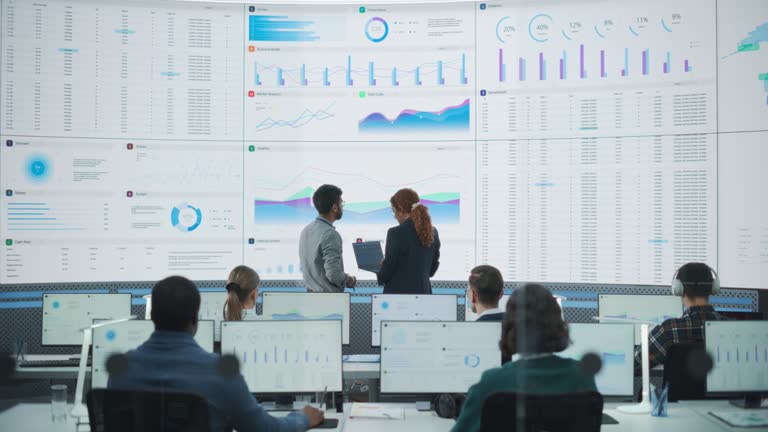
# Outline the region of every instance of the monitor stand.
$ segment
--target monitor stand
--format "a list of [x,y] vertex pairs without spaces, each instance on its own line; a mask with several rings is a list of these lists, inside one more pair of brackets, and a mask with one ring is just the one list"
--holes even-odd
[[761,408],[762,398],[762,394],[749,394],[740,399],[730,400],[730,403],[735,406],[745,409],[756,409]]
[[267,411],[295,411],[294,403],[294,399],[293,395],[280,395],[276,397],[274,402],[266,402],[262,403],[263,408]]

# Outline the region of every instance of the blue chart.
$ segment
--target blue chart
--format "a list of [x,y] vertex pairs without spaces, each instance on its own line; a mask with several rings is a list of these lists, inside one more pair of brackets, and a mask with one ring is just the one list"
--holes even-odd
[[359,121],[359,131],[372,133],[413,131],[427,133],[436,131],[455,130],[468,130],[470,126],[470,101],[467,99],[458,105],[450,106],[434,112],[409,109],[404,110],[391,120],[381,113],[373,113]]
[[392,64],[382,65],[374,60],[359,61],[351,55],[347,55],[343,65],[315,64],[308,62],[297,65],[288,65],[268,64],[257,61],[253,63],[254,72],[252,84],[257,87],[381,87],[399,87],[405,84],[412,87],[431,86],[467,86],[469,82],[467,75],[467,57],[465,53],[457,53],[432,61],[425,62],[417,65],[404,67]]
[[286,16],[269,16],[249,15],[249,41],[293,42],[310,42],[319,40],[320,37],[314,28],[316,22],[309,20],[294,20]]
[[736,391],[740,392],[753,391],[763,391],[768,388],[768,321],[712,321],[706,323],[704,335],[706,348],[714,360],[714,367],[708,376],[707,385],[708,391],[717,392],[723,392]]
[[761,347],[755,344],[754,347],[744,348],[736,347],[732,349],[725,348],[721,349],[721,345],[716,347],[716,363],[760,363],[765,364],[768,368],[768,347]]
[[603,362],[603,365],[608,366],[624,365],[626,361],[626,356],[624,352],[601,352],[601,358]]
[[464,358],[464,365],[468,367],[473,369],[478,367],[480,363],[480,356],[474,353],[470,353],[472,354],[467,354]]
[[51,164],[50,160],[45,155],[39,154],[31,155],[27,160],[25,164],[25,170],[28,180],[34,183],[44,183],[50,178]]
[[243,365],[249,364],[278,365],[302,364],[307,365],[314,365],[329,364],[331,360],[328,353],[312,352],[309,350],[303,350],[296,351],[285,348],[274,346],[267,350],[263,350],[243,351],[240,355]]
[[187,203],[180,203],[173,208],[171,212],[171,223],[173,227],[183,232],[190,232],[196,230],[202,222],[202,213],[200,209]]
[[259,132],[266,131],[275,128],[291,128],[296,129],[306,125],[314,121],[320,121],[335,117],[333,110],[335,103],[334,102],[325,107],[315,110],[309,109],[305,109],[298,115],[294,118],[290,119],[276,119],[269,117],[261,121],[254,126],[254,131]]
[[[738,45],[736,51],[724,57],[723,60],[734,55],[745,55],[754,54],[760,50],[760,43],[768,43],[768,23],[764,23],[748,33],[747,37],[741,40]],[[757,72],[757,80],[761,83],[764,92],[765,102],[768,106],[768,68],[767,68]]]
[[305,315],[298,312],[290,312],[288,313],[276,313],[271,315],[271,319],[276,320],[291,320],[295,321],[312,320],[336,320],[343,321],[343,314],[310,315]]
[[669,319],[674,319],[679,317],[671,315],[648,316],[642,317],[637,316],[627,313],[623,314],[611,315],[604,315],[603,318],[625,320],[629,321],[650,322],[654,323],[658,325]]

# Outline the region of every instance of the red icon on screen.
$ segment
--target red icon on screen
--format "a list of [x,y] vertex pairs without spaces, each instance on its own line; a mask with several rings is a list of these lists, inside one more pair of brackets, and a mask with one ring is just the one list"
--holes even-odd
[[255,96],[255,92],[251,90],[252,91],[248,91],[248,95],[249,97],[253,97]]

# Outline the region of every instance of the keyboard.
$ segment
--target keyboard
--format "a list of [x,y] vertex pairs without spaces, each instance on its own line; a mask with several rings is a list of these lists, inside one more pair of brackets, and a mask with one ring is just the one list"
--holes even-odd
[[[65,360],[29,360],[19,361],[18,367],[23,368],[35,368],[58,367],[79,367],[80,361],[79,359],[69,359]],[[87,366],[91,366],[91,359],[88,359]]]

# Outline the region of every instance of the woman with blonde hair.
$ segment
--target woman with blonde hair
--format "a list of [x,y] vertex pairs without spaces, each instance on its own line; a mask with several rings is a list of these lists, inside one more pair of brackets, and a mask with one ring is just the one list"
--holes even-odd
[[382,266],[377,275],[378,283],[384,286],[384,294],[432,294],[430,279],[436,272],[439,266],[440,248],[440,242],[437,230],[433,227],[428,208],[420,202],[418,194],[411,189],[401,189],[394,194],[390,200],[393,215],[400,225],[388,230],[386,239],[385,254]]
[[260,282],[260,278],[256,271],[249,267],[244,265],[240,265],[231,270],[228,278],[226,287],[227,293],[227,298],[224,305],[224,320],[229,321],[251,320],[259,318],[255,308],[258,295],[258,289]]

